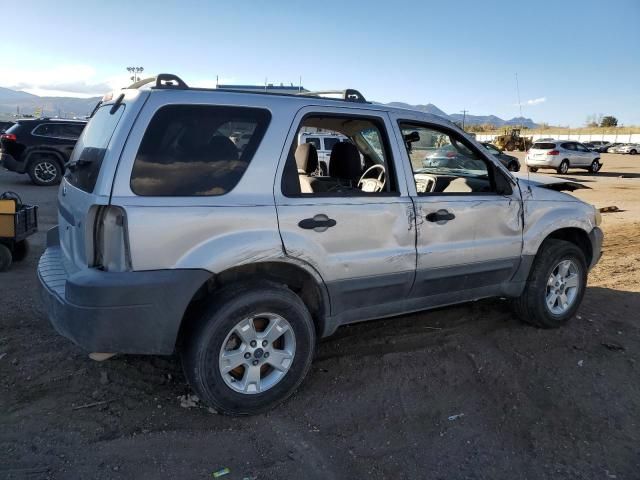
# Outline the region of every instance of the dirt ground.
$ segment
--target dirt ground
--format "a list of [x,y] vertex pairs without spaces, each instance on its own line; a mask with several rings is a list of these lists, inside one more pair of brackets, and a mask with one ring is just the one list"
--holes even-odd
[[44,232],[55,223],[55,189],[32,187],[25,176],[0,172],[0,191],[13,190],[40,207],[40,233],[33,239],[31,257],[0,276],[0,479],[112,479],[212,478],[212,473],[226,467],[231,471],[222,479],[640,479],[640,157],[604,155],[604,167],[598,177],[573,171],[568,175],[594,189],[575,192],[579,197],[600,207],[616,205],[623,211],[604,214],[605,255],[590,276],[590,284],[578,316],[565,328],[548,332],[523,325],[514,318],[504,300],[493,300],[341,328],[336,335],[322,342],[308,379],[290,400],[266,415],[239,419],[217,415],[198,405],[183,408],[178,397],[190,393],[176,357],[120,356],[99,364],[52,329],[40,304],[35,269],[44,245]]

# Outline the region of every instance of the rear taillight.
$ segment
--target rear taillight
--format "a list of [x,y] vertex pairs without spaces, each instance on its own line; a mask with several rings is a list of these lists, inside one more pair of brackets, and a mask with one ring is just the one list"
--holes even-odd
[[130,270],[131,266],[128,238],[126,215],[125,211],[121,207],[113,206],[100,206],[96,213],[94,225],[93,246],[93,267],[107,271],[120,272]]
[[560,152],[556,150],[552,150],[548,152],[547,151],[547,155],[559,155]]
[[2,134],[0,137],[1,140],[13,141],[17,141],[17,138],[15,134]]

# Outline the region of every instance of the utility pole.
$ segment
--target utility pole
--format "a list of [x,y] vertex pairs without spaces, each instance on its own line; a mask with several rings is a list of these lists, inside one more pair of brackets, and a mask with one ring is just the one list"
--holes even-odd
[[468,113],[468,110],[462,110],[461,113],[463,113],[462,127],[463,131],[465,127],[466,113]]
[[141,67],[126,67],[127,71],[133,75],[129,78],[133,81],[133,83],[139,82],[140,78],[139,74],[143,72],[145,68]]

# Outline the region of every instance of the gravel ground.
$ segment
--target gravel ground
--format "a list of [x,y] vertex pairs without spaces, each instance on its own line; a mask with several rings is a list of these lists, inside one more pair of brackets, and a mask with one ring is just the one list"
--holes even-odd
[[341,328],[336,335],[321,342],[310,375],[296,395],[268,414],[242,419],[220,416],[183,396],[190,394],[176,357],[120,356],[99,364],[89,360],[86,353],[54,332],[39,301],[35,268],[44,246],[44,233],[56,222],[55,189],[33,187],[25,176],[0,171],[0,191],[16,190],[27,202],[40,204],[40,231],[33,239],[30,257],[0,276],[0,479],[111,479],[212,478],[212,473],[226,467],[231,471],[224,479],[585,479],[640,479],[640,266],[640,157],[605,155],[605,167],[598,177],[572,172],[568,175],[594,188],[576,194],[599,206],[617,205],[623,212],[605,214],[606,254],[590,276],[590,285],[578,315],[567,327],[549,332],[519,324],[504,301],[493,300]]

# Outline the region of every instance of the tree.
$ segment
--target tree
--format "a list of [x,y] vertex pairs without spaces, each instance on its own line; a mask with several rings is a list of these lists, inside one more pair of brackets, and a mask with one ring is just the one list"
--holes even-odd
[[601,121],[600,126],[603,127],[615,127],[618,125],[618,121],[616,117],[612,116],[604,116]]

